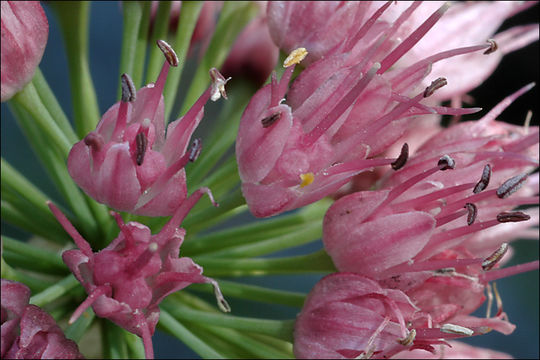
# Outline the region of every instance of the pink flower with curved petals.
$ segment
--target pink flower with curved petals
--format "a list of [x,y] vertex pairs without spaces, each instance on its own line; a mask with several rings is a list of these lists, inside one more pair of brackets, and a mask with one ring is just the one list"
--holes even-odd
[[49,28],[47,19],[39,1],[1,1],[1,103],[8,100],[30,82],[36,69],[40,62],[44,52],[48,37]]
[[216,101],[221,96],[226,97],[224,86],[227,80],[213,67],[210,72],[213,82],[183,117],[169,124],[165,135],[164,105],[162,93],[170,66],[177,66],[178,60],[173,50],[166,42],[159,40],[158,45],[167,59],[155,84],[150,84],[136,92],[130,78],[125,73],[122,77],[122,101],[114,105],[104,114],[95,131],[90,132],[84,139],[74,145],[68,157],[68,170],[74,181],[92,198],[119,211],[124,211],[146,216],[171,216],[187,197],[186,176],[183,167],[189,162],[195,161],[201,150],[202,143],[198,138],[188,150],[189,140],[204,115],[204,104],[210,99]]
[[145,346],[146,358],[153,358],[152,336],[159,319],[159,303],[168,295],[184,288],[193,283],[208,283],[212,285],[220,308],[224,311],[230,311],[227,303],[223,297],[216,281],[202,275],[203,269],[187,257],[178,258],[180,246],[185,236],[185,230],[178,227],[189,211],[204,193],[208,194],[215,206],[210,190],[202,187],[189,197],[177,210],[173,216],[157,235],[151,235],[149,228],[139,223],[131,222],[124,224],[119,214],[113,212],[121,231],[119,236],[100,252],[94,253],[89,245],[71,224],[67,218],[49,201],[49,207],[65,230],[73,238],[79,249],[65,251],[62,255],[64,261],[89,294],[88,298],[79,306],[70,319],[71,324],[91,305],[97,316],[109,319],[119,326],[141,337]]

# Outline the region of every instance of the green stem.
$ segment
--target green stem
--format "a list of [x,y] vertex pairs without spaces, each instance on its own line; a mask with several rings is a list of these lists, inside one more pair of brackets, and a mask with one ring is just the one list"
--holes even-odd
[[194,257],[193,260],[198,264],[204,268],[205,275],[210,277],[241,276],[260,276],[274,274],[290,274],[313,273],[325,273],[337,271],[330,257],[326,254],[324,250],[322,250],[306,255],[277,258],[235,259],[232,262],[231,259],[200,257]]
[[223,356],[217,352],[208,344],[188,330],[183,324],[178,321],[165,309],[161,309],[161,312],[159,324],[166,329],[172,334],[189,346],[192,349],[203,358],[223,358]]
[[79,284],[78,280],[71,274],[70,274],[52,286],[39,293],[36,294],[30,298],[30,303],[41,307],[49,303],[67,293],[74,288]]
[[44,290],[52,284],[49,280],[39,279],[22,272],[14,269],[4,261],[4,257],[8,251],[3,251],[1,262],[1,278],[9,280],[17,281],[26,285],[31,289],[32,293],[39,292]]
[[[132,69],[130,73],[129,73],[137,89],[142,86],[143,74],[148,44],[149,28],[151,13],[151,1],[143,1],[137,2],[140,9],[133,10],[136,12],[141,12],[141,14],[136,13],[136,17],[140,16],[137,38],[135,44],[135,50],[133,58]],[[122,2],[124,7],[126,2]],[[134,4],[128,4],[128,7],[132,5]]]
[[84,197],[79,189],[75,184],[68,173],[64,158],[52,147],[48,146],[48,142],[43,138],[43,134],[37,126],[34,120],[22,106],[14,102],[10,102],[9,106],[23,132],[27,138],[34,152],[44,166],[54,183],[58,188],[65,201],[67,202],[73,212],[77,217],[78,223],[82,231],[91,238],[97,238],[98,231],[97,224]]
[[101,323],[102,329],[102,341],[104,352],[104,357],[114,359],[126,359],[128,354],[127,345],[125,341],[124,334],[124,330],[113,323],[107,320],[103,319]]
[[124,338],[127,345],[128,346],[129,358],[133,359],[145,359],[145,350],[141,338],[136,335],[126,331],[124,334]]
[[158,77],[161,68],[165,60],[164,56],[160,49],[156,45],[156,41],[160,39],[166,40],[169,24],[169,17],[171,5],[171,1],[159,1],[158,9],[153,22],[153,29],[151,37],[148,63],[146,71],[146,83],[154,83]]
[[50,197],[44,194],[6,161],[2,157],[1,162],[1,179],[2,201],[7,203],[20,213],[34,225],[38,228],[38,232],[47,238],[59,243],[65,243],[69,238],[50,211],[45,203]]
[[56,275],[65,275],[69,271],[63,262],[60,255],[56,253],[43,248],[37,248],[24,242],[16,240],[6,236],[2,236],[3,245],[3,249],[19,255],[23,259],[23,263],[17,263],[9,261],[12,264],[32,271],[36,271]]
[[184,115],[200,95],[208,86],[210,79],[208,72],[212,67],[219,69],[224,62],[232,46],[238,35],[258,11],[256,4],[246,1],[229,1],[224,3],[216,28],[207,50],[196,71],[191,85],[179,115]]
[[[272,304],[277,304],[301,308],[303,305],[306,294],[295,292],[271,289],[253,285],[249,285],[225,280],[218,280],[220,287],[225,297],[232,297],[262,302]],[[208,293],[213,293],[213,289],[206,284],[191,284],[189,288],[191,290]]]
[[90,307],[72,324],[67,327],[65,331],[66,337],[75,341],[78,342],[86,332],[92,324],[95,318],[95,314],[91,307]]
[[170,315],[178,319],[208,324],[214,326],[220,326],[228,328],[264,334],[288,341],[292,342],[292,333],[294,325],[294,320],[275,320],[241,317],[229,315],[211,313],[204,311],[196,310],[177,302],[167,301],[170,299],[165,299],[162,304],[162,308],[169,312]]
[[64,39],[66,50],[69,70],[75,127],[77,135],[82,138],[91,131],[94,130],[100,118],[100,113],[96,95],[90,72],[88,57],[88,51],[90,2],[78,2],[72,1],[68,2],[60,1],[56,1],[51,4],[55,10]]
[[79,139],[75,133],[72,126],[59,103],[58,102],[52,90],[49,86],[39,67],[38,67],[32,81],[39,96],[42,102],[58,126],[70,142],[73,143],[77,142]]
[[[26,111],[34,124],[38,127],[41,134],[46,141],[49,147],[53,146],[59,150],[62,155],[62,159],[65,160],[71,148],[72,144],[57,124],[52,118],[48,111],[43,104],[32,82],[31,82],[11,99],[9,102],[15,104]],[[27,139],[31,142],[35,140],[34,137]]]
[[291,231],[283,235],[243,245],[205,253],[203,257],[222,258],[240,258],[260,256],[269,254],[281,250],[305,244],[319,239],[322,235],[322,221],[319,220],[299,227],[293,231]]
[[214,334],[224,339],[228,342],[237,346],[251,353],[252,358],[286,359],[291,357],[292,354],[285,353],[274,348],[259,340],[253,338],[248,335],[242,334],[241,332],[213,325],[211,326],[205,324],[201,325],[209,332]]
[[[138,37],[139,35],[144,36],[140,31],[144,9],[143,2],[139,1],[127,1],[122,3],[123,23],[122,44],[120,66],[119,73],[122,74],[126,73],[130,75],[137,89],[141,86],[142,78],[142,71],[138,79],[134,71],[136,61],[144,61],[144,59],[136,58],[138,51],[139,42]],[[119,87],[117,93],[119,99],[121,95],[121,84],[119,80]]]
[[178,70],[170,72],[167,79],[164,90],[165,112],[165,121],[169,120],[175,101],[177,92],[179,86],[182,73],[185,65],[185,61],[194,29],[196,25],[203,3],[202,1],[187,1],[182,3],[175,40],[173,45],[176,53],[181,63]]

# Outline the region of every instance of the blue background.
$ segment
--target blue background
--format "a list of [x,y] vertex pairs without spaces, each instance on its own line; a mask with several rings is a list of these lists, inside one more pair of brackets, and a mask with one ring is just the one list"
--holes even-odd
[[[538,290],[538,271],[497,281],[504,303],[504,308],[513,323],[519,325],[511,336],[505,336],[495,332],[479,337],[468,339],[468,343],[504,351],[518,358],[538,358],[539,301]],[[119,79],[119,68],[122,25],[121,9],[118,2],[96,2],[91,4],[90,41],[90,66],[102,114],[115,102]],[[538,81],[538,42],[526,48],[506,56],[493,76],[477,90],[471,93],[477,104],[485,109],[478,117],[498,103],[502,98],[531,81]],[[1,155],[54,199],[60,202],[60,197],[36,159],[6,107],[3,103],[1,109]],[[65,52],[56,21],[49,8],[45,7],[50,26],[49,41],[40,67],[69,118],[73,115],[72,110]],[[271,306],[253,302],[230,299],[234,314],[279,319],[294,318],[298,309],[281,306]],[[320,276],[275,276],[262,278],[248,278],[245,282],[277,288],[308,292]],[[156,358],[192,358],[198,356],[176,339],[158,331],[153,338]],[[538,92],[535,88],[519,99],[499,117],[504,120],[521,124],[528,109],[533,110],[533,124],[538,124]],[[521,241],[515,244],[516,255],[511,264],[538,259],[538,241]],[[527,11],[507,21],[502,28],[538,21],[538,4]],[[29,236],[2,223],[2,233],[23,238]],[[247,215],[239,220],[249,221],[251,216]],[[320,248],[320,242],[316,242],[311,248]],[[485,314],[485,307],[478,314]]]

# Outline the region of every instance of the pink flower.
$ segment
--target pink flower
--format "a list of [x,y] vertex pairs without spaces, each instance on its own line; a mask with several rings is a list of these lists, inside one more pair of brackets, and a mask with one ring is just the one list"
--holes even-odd
[[302,310],[296,321],[294,333],[294,353],[297,358],[388,358],[403,351],[419,349],[435,352],[434,345],[449,344],[444,340],[483,334],[498,321],[491,319],[479,319],[476,323],[463,321],[456,318],[454,323],[432,324],[425,321],[426,315],[421,308],[417,307],[405,293],[399,290],[384,288],[375,281],[361,275],[352,273],[336,273],[325,277],[316,284],[307,297]]
[[[270,216],[309,204],[337,190],[353,176],[376,166],[389,165],[397,159],[368,159],[381,153],[397,140],[408,127],[405,118],[415,115],[439,113],[456,115],[474,112],[479,109],[456,109],[425,105],[421,101],[446,84],[446,79],[440,78],[419,93],[417,89],[420,82],[428,73],[432,63],[452,56],[487,49],[488,44],[452,50],[429,57],[405,69],[392,70],[393,64],[411,48],[443,14],[447,7],[443,6],[433,14],[394,50],[386,50],[387,39],[393,39],[395,28],[388,25],[382,33],[374,23],[390,2],[370,18],[340,45],[342,51],[311,64],[296,78],[286,96],[286,105],[283,101],[294,67],[306,54],[305,49],[295,49],[283,66],[287,68],[279,83],[275,77],[272,82],[257,92],[248,105],[242,117],[236,144],[236,152],[243,193],[251,212],[258,217]],[[353,47],[357,38],[367,41],[372,45],[361,49]]]
[[264,83],[276,65],[279,54],[279,50],[274,44],[271,39],[267,25],[267,20],[265,14],[265,4],[260,4],[261,9],[258,16],[249,23],[240,34],[233,45],[227,58],[221,70],[224,76],[236,78],[239,76],[243,76],[251,80],[255,85],[260,86]]
[[126,211],[145,216],[168,216],[173,214],[187,197],[186,176],[183,168],[189,161],[195,161],[201,149],[201,143],[198,139],[194,141],[192,146],[188,149],[189,140],[203,116],[205,104],[210,97],[214,102],[221,96],[226,97],[224,86],[226,81],[216,69],[209,70],[214,83],[201,96],[184,116],[168,125],[166,138],[165,133],[164,106],[162,92],[170,65],[177,66],[178,60],[174,52],[166,42],[159,40],[158,45],[165,55],[167,59],[155,84],[150,84],[136,92],[130,78],[125,73],[122,77],[122,101],[114,105],[104,114],[95,131],[90,132],[84,139],[74,145],[68,157],[68,170],[73,179],[86,193],[97,201],[120,211]]
[[48,35],[48,21],[39,1],[1,1],[1,102],[9,100],[13,95],[21,90],[33,77],[35,71],[40,62],[46,46]]
[[50,359],[54,358],[73,359],[84,359],[83,355],[79,351],[76,343],[66,338],[63,332],[51,316],[35,305],[29,305],[30,291],[26,286],[18,282],[1,279],[1,286],[1,357],[15,359],[34,359],[39,358]]
[[[496,225],[515,229],[527,226],[502,220],[499,215],[519,205],[538,204],[538,180],[535,174],[527,181],[526,173],[538,166],[538,127],[523,128],[493,120],[510,102],[528,88],[526,87],[506,99],[482,119],[475,122],[465,122],[446,129],[428,139],[413,158],[398,172],[393,172],[382,181],[379,190],[359,192],[342,197],[329,208],[323,223],[323,241],[327,251],[340,271],[354,271],[378,279],[398,274],[397,268],[411,259],[416,262],[425,260],[448,249],[458,246],[475,244],[474,255],[480,257],[487,256],[504,242],[510,242],[512,238],[500,236],[496,241],[480,243],[477,236],[486,229]],[[365,254],[374,254],[361,261],[357,260]],[[510,196],[522,186],[517,195]]]
[[217,281],[202,275],[203,269],[187,257],[178,258],[180,246],[185,236],[185,230],[178,227],[189,211],[204,193],[208,194],[215,205],[210,191],[206,188],[201,188],[189,197],[177,210],[173,216],[157,235],[151,235],[149,228],[139,223],[131,222],[124,224],[119,214],[113,213],[121,230],[120,235],[104,249],[97,253],[93,252],[90,246],[57,208],[49,201],[49,207],[65,230],[72,236],[79,249],[65,251],[62,256],[66,264],[85,288],[89,296],[78,308],[71,317],[70,322],[74,321],[91,305],[97,315],[108,319],[123,328],[141,337],[145,346],[146,358],[153,358],[153,351],[151,339],[159,318],[159,303],[168,295],[184,288],[192,283],[208,283],[213,286],[220,308],[224,311],[230,311],[227,303],[222,296]]
[[448,341],[448,346],[441,345],[435,349],[433,353],[420,349],[410,350],[406,350],[395,355],[394,357],[398,359],[514,359],[511,355],[490,349],[473,346],[457,341]]
[[[437,24],[410,51],[407,56],[402,58],[396,63],[396,67],[407,67],[424,58],[435,54],[441,51],[477,44],[490,39],[494,40],[498,50],[486,56],[481,53],[469,53],[450,60],[446,59],[433,64],[432,77],[444,76],[452,86],[448,86],[435,94],[433,99],[442,101],[459,97],[475,88],[485,81],[494,71],[504,55],[526,46],[532,42],[537,41],[539,36],[538,24],[514,27],[499,33],[495,33],[505,20],[537,3],[533,1],[518,2],[510,1],[476,1],[474,2],[455,2]],[[424,4],[414,11],[398,31],[398,36],[407,36],[409,32],[419,26],[430,13],[443,5],[444,1],[432,1]],[[400,1],[391,6],[382,14],[381,19],[390,23],[396,20],[413,2],[407,1]],[[380,0],[379,6],[385,3]],[[424,80],[424,86],[429,84]]]

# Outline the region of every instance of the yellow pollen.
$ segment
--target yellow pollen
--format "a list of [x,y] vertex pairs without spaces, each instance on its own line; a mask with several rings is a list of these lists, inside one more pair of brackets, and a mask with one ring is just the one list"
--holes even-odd
[[304,187],[310,185],[314,180],[314,174],[311,172],[303,174],[300,175],[301,180],[300,187]]
[[285,60],[283,64],[284,67],[286,68],[299,63],[306,57],[308,53],[306,49],[304,48],[298,48],[294,50],[293,50]]

